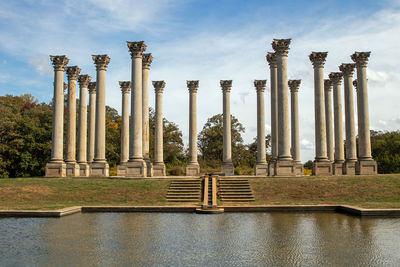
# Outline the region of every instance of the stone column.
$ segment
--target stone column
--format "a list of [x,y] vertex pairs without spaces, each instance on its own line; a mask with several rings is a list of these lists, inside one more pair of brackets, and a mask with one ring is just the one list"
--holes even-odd
[[165,169],[165,165],[163,159],[163,115],[162,110],[163,106],[162,103],[163,91],[165,87],[165,81],[153,81],[152,83],[155,89],[155,103],[156,101],[155,109],[156,123],[155,127],[154,154],[154,163],[153,168],[154,176],[165,176],[166,174]]
[[64,117],[64,92],[63,88],[64,78],[64,74],[65,68],[69,61],[69,59],[64,55],[60,56],[50,56],[50,60],[51,60],[54,67],[54,94],[53,98],[52,131],[52,144],[51,157],[50,162],[46,163],[45,177],[66,177],[66,165],[63,160],[63,139]]
[[223,93],[223,154],[222,165],[221,169],[225,176],[230,176],[234,175],[234,167],[232,161],[231,149],[232,145],[231,136],[231,123],[230,100],[230,93],[232,85],[232,80],[221,80],[220,83]]
[[79,176],[80,172],[79,164],[77,164],[76,159],[76,85],[79,74],[81,69],[76,66],[69,66],[71,67],[66,67],[66,69],[68,80],[68,89],[67,112],[67,126],[66,137],[66,172],[67,176],[74,177]]
[[358,161],[356,167],[356,173],[362,175],[377,174],[377,164],[373,159],[371,153],[370,129],[369,120],[368,90],[367,85],[367,76],[366,69],[370,53],[371,52],[355,52],[351,57],[354,62],[355,62],[357,70],[357,79],[358,91],[357,95],[358,99],[358,106],[359,120],[358,124],[359,132],[359,154]]
[[265,122],[264,95],[266,84],[266,80],[254,80],[254,86],[256,87],[257,97],[257,161],[255,169],[255,175],[260,176],[268,176],[268,165],[266,159],[266,155],[265,132]]
[[94,156],[95,131],[95,127],[96,97],[96,82],[90,82],[88,86],[89,94],[89,102],[88,123],[88,132],[87,157],[87,161],[90,165],[93,162]]
[[[363,119],[359,116],[361,115],[359,111],[358,112],[360,105],[360,98],[358,94],[359,92],[357,86],[357,79],[354,79],[352,83],[354,88],[356,92],[356,98],[357,104],[356,108],[357,112],[357,116],[358,128],[357,126],[358,132],[358,138],[360,135],[360,121]],[[357,150],[358,155],[360,155],[360,146],[358,143]],[[356,165],[356,173],[357,171],[357,163]]]
[[197,92],[199,85],[199,81],[187,81],[187,85],[189,92],[189,162],[186,168],[186,176],[198,176],[200,173],[200,168],[197,159],[197,99]]
[[110,57],[107,55],[93,55],[92,58],[96,66],[96,111],[95,134],[95,151],[94,160],[91,165],[91,176],[104,177],[109,177],[109,166],[106,160],[105,155],[105,134],[106,136],[105,127],[106,122],[105,117],[106,77],[105,76],[107,67],[110,61]]
[[327,52],[312,52],[309,57],[309,58],[313,65],[314,69],[314,97],[315,119],[315,141],[316,155],[315,159],[313,163],[313,175],[332,175],[332,167],[331,163],[328,159],[327,154],[326,129],[325,108],[323,69],[327,55]]
[[291,153],[293,160],[294,165],[295,163],[295,175],[303,175],[303,165],[300,159],[300,143],[299,130],[298,107],[298,90],[302,80],[289,80],[288,85],[290,89],[291,95]]
[[78,162],[80,170],[80,176],[87,177],[89,176],[90,172],[89,164],[87,162],[87,93],[89,82],[91,81],[91,77],[88,75],[80,75],[78,80],[80,87],[80,95],[79,116],[79,120],[78,151]]
[[147,177],[153,177],[153,167],[150,159],[149,148],[149,96],[148,98],[149,91],[149,76],[150,66],[152,62],[153,58],[151,53],[143,53],[142,58],[142,116],[143,114],[142,123],[142,128],[143,134],[142,138],[143,148],[143,157],[147,167]]
[[327,154],[328,159],[330,162],[334,162],[333,132],[332,117],[332,84],[330,80],[325,78],[324,82],[325,104],[325,110],[326,132]]
[[142,94],[143,90],[142,69],[142,55],[146,48],[144,41],[140,41],[138,42],[127,42],[127,45],[131,54],[132,64],[132,69],[131,73],[132,77],[131,82],[132,89],[131,94],[131,110],[130,133],[130,139],[129,143],[130,147],[130,155],[127,164],[126,177],[147,177],[147,165],[143,158],[143,119],[142,110],[143,112],[142,100],[143,102]]
[[287,58],[291,39],[274,39],[272,43],[272,47],[275,51],[277,63],[277,75],[278,109],[277,107],[278,113],[277,117],[278,119],[278,154],[277,161],[275,165],[274,176],[291,176],[295,175],[294,165],[290,151],[290,138],[289,117],[288,94],[287,62]]
[[343,108],[342,101],[341,88],[342,72],[333,72],[329,74],[329,77],[333,86],[333,92],[334,114],[334,127],[335,137],[334,154],[333,175],[343,175],[344,152],[343,131],[343,117],[342,112]]
[[275,163],[277,158],[278,152],[278,109],[277,94],[278,96],[277,87],[277,62],[275,53],[268,53],[266,57],[268,63],[270,67],[270,80],[271,114],[271,160],[269,161],[268,172],[270,176],[275,174]]
[[120,159],[120,163],[117,167],[117,176],[126,176],[126,165],[129,158],[129,101],[131,86],[131,81],[120,81],[119,84],[121,88],[122,98],[122,112],[121,135],[121,146]]
[[346,144],[346,158],[345,162],[343,166],[343,174],[351,175],[355,175],[355,166],[357,161],[356,150],[355,126],[354,115],[354,104],[353,95],[352,80],[355,64],[342,64],[339,68],[343,74],[344,80],[344,92],[345,112]]

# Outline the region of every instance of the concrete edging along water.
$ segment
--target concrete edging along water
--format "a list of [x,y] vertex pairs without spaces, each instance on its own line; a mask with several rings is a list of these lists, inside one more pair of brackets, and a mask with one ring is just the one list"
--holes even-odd
[[[0,210],[0,217],[55,217],[57,218],[81,212],[93,213],[96,212],[195,212],[199,206],[189,205],[187,206],[81,206],[77,206],[56,210]],[[365,209],[357,207],[342,205],[284,205],[262,205],[230,206],[225,205],[217,207],[222,209],[226,212],[335,212],[352,215],[361,216],[400,216],[400,209]]]

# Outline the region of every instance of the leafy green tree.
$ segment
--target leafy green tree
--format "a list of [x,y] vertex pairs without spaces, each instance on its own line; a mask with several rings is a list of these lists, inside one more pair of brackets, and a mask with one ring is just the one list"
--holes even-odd
[[121,142],[121,116],[118,115],[118,111],[113,108],[106,106],[106,158],[111,168],[116,167],[120,160]]
[[400,131],[389,132],[371,131],[371,150],[373,158],[377,161],[378,169],[379,173],[400,173]]
[[307,160],[309,161],[305,162],[304,167],[305,169],[312,170],[313,162],[312,160]]

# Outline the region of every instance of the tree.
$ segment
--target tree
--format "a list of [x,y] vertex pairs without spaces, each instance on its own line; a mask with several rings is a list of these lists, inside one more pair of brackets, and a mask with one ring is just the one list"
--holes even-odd
[[312,160],[308,160],[306,163],[305,161],[304,168],[308,170],[312,170],[313,165],[313,161]]
[[120,162],[121,140],[121,116],[118,115],[118,111],[113,108],[106,106],[106,158],[108,163],[112,168],[116,166]]
[[400,173],[400,131],[389,132],[385,132],[375,131],[371,130],[371,151],[373,158],[377,161],[378,169],[378,173]]

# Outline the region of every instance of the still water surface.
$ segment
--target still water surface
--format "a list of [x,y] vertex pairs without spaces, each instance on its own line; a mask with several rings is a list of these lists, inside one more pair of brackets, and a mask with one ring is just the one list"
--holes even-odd
[[204,215],[177,213],[99,213],[91,214],[83,213],[60,218],[0,218],[0,266],[333,266],[400,266],[400,218],[361,218],[332,213],[227,213],[216,215]]

